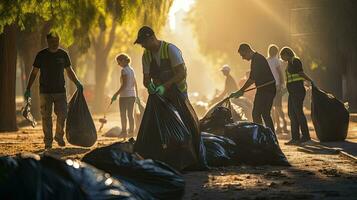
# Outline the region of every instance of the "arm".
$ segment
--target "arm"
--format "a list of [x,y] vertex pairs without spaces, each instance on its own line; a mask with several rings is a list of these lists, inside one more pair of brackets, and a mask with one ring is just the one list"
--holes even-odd
[[135,89],[137,99],[139,97],[137,83],[135,77],[134,79]]
[[302,71],[298,72],[298,74],[306,80],[310,82],[312,82],[312,79]]
[[35,81],[37,74],[39,70],[39,68],[33,67],[31,72],[30,75],[26,89],[27,91],[31,91],[30,90],[32,86],[34,81]]
[[74,83],[76,84],[76,85],[80,83],[80,82],[77,77],[77,76],[73,70],[72,67],[67,67],[66,69],[65,67],[67,74],[68,78]]
[[283,87],[283,86],[285,82],[284,76],[283,72],[282,67],[280,64],[277,71],[278,71],[279,78],[280,76],[280,81],[279,86],[282,87]]
[[144,73],[143,84],[146,88],[148,88],[151,81],[151,78],[149,74]]
[[166,88],[170,88],[172,85],[172,84],[181,82],[182,81],[186,78],[187,74],[185,64],[183,63],[178,65],[173,68],[174,70],[175,75],[169,80],[162,85]]
[[254,80],[250,78],[244,83],[245,84],[241,87],[240,91],[244,91],[251,86],[254,82]]

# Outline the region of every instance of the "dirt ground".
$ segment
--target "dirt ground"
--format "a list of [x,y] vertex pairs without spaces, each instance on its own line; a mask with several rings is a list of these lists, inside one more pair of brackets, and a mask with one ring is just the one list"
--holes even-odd
[[[333,143],[329,148],[316,142],[310,145],[302,146],[285,146],[284,144],[290,136],[285,135],[280,137],[279,141],[282,149],[292,166],[290,167],[262,166],[257,167],[251,166],[237,166],[217,168],[213,168],[208,171],[184,173],[186,181],[186,190],[184,199],[291,199],[357,199],[357,161],[340,153],[343,149],[345,144],[348,146],[348,150],[354,154],[357,150],[357,123],[351,122],[349,132],[347,143]],[[80,159],[84,154],[97,147],[104,146],[124,139],[120,138],[109,138],[102,135],[110,128],[119,125],[119,113],[113,113],[108,116],[108,122],[104,127],[102,132],[98,133],[99,136],[97,144],[90,148],[83,148],[74,146],[67,144],[66,148],[60,148],[54,142],[53,149],[44,152],[43,135],[40,123],[36,128],[27,126],[21,127],[19,131],[11,133],[0,133],[0,155],[15,155],[20,153],[29,152],[39,154],[49,154],[56,157],[65,158]],[[98,119],[102,116],[93,116],[97,127],[99,127]],[[311,130],[314,136],[312,127]]]

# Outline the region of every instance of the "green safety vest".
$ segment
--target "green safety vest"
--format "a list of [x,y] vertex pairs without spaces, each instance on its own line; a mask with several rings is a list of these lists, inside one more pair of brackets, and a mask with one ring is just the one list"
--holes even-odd
[[[149,73],[151,77],[155,80],[161,82],[159,83],[163,83],[167,81],[172,78],[175,74],[173,70],[174,65],[173,67],[171,64],[169,57],[169,51],[168,49],[169,43],[162,41],[163,43],[159,53],[160,55],[160,64],[159,66],[153,57],[153,56],[151,52],[147,50],[144,51],[144,58],[145,62],[150,64],[150,71]],[[178,89],[182,92],[187,92],[187,87],[186,78],[179,83],[177,83],[177,85]]]

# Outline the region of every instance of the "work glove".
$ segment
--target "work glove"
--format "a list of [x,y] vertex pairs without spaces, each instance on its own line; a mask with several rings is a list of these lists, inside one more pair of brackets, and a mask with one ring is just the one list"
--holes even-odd
[[115,94],[114,94],[111,99],[111,103],[117,100],[117,96],[119,95]]
[[83,86],[80,81],[77,81],[75,84],[77,88],[77,90],[83,91]]
[[31,97],[31,91],[28,89],[27,88],[24,94],[24,97],[26,101]]
[[157,87],[155,93],[156,91],[159,95],[163,96],[161,95],[164,95],[165,91],[165,87],[162,85],[161,85]]
[[229,98],[238,98],[242,96],[243,96],[244,92],[244,91],[239,90],[236,92],[234,92],[230,94]]
[[150,82],[150,83],[147,88],[149,94],[154,94],[156,91],[154,83]]

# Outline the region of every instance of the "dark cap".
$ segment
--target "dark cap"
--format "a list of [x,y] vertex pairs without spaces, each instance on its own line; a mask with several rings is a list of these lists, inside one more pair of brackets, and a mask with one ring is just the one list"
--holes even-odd
[[138,35],[136,40],[135,40],[134,44],[141,43],[146,39],[156,34],[154,32],[150,27],[146,26],[143,26],[143,28],[142,26],[138,32]]

